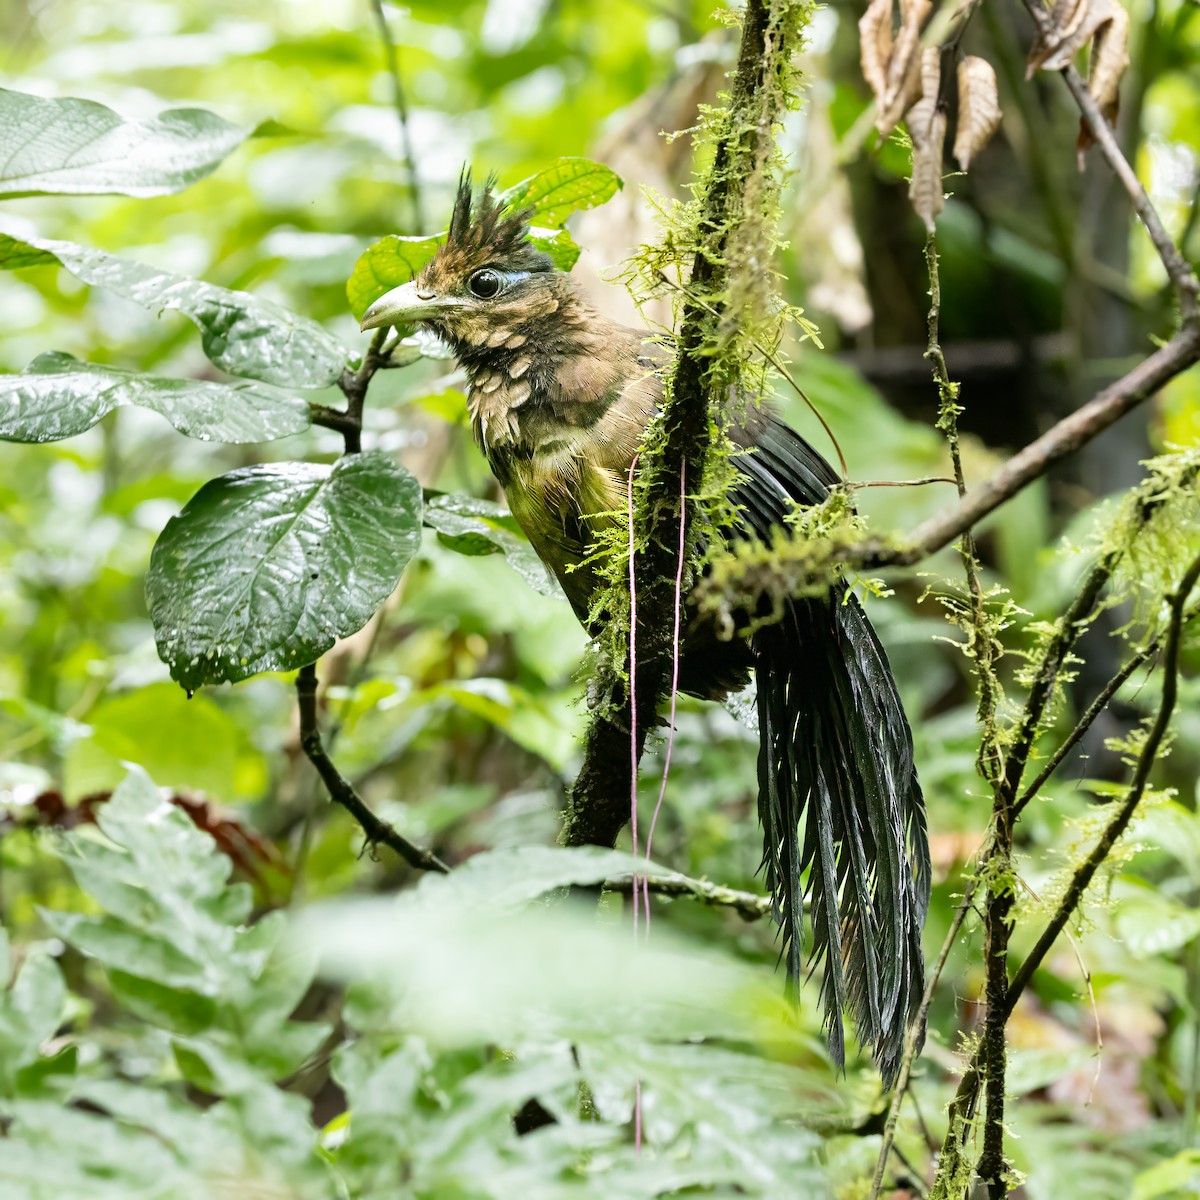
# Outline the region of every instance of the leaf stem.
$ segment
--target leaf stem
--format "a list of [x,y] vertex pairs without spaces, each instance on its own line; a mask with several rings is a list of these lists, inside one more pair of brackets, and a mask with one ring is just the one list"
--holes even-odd
[[317,677],[314,663],[300,669],[296,679],[301,747],[323,781],[331,799],[347,810],[363,829],[369,846],[385,844],[415,869],[448,873],[450,868],[432,852],[414,844],[374,814],[350,783],[340,773],[325,751],[320,733],[317,709]]

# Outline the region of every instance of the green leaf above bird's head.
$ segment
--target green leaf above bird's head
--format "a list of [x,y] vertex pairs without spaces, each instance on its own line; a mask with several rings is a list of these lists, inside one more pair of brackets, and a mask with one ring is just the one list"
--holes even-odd
[[[473,199],[467,173],[460,185],[454,212],[459,213],[465,192],[468,217],[473,213],[475,218],[462,227],[470,237],[470,229],[482,230],[485,203],[493,230],[499,232],[520,215],[524,224],[523,244],[537,254],[548,256],[552,267],[568,271],[578,259],[579,249],[564,226],[571,213],[603,204],[623,186],[621,179],[608,167],[581,157],[563,157],[498,195],[488,185],[482,198]],[[452,219],[450,230],[424,237],[388,236],[373,244],[359,259],[346,286],[351,310],[361,319],[369,307],[386,293],[414,279],[450,240],[456,224]]]

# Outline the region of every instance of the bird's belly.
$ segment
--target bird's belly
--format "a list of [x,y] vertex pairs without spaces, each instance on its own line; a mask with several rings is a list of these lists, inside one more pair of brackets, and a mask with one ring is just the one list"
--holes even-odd
[[615,523],[623,524],[620,488],[614,490],[610,473],[594,466],[564,439],[539,450],[515,468],[505,488],[510,509],[540,557],[549,566],[563,588],[580,620],[586,623],[592,596],[602,581],[594,563],[586,561],[602,547],[601,534]]

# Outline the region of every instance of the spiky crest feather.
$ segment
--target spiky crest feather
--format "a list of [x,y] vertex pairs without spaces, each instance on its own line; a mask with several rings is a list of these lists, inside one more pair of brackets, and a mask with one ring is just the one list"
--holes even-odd
[[461,174],[446,240],[435,261],[441,269],[473,270],[483,266],[492,266],[514,271],[548,272],[554,269],[550,256],[532,246],[529,240],[531,209],[509,209],[501,196],[496,195],[496,178],[490,174],[480,192],[475,192],[470,169],[466,168]]

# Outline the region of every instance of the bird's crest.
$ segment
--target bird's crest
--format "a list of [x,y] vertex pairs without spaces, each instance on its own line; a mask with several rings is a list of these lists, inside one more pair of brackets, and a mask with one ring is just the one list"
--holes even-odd
[[494,176],[489,176],[483,188],[476,194],[469,169],[465,169],[461,175],[446,241],[438,256],[442,270],[464,271],[484,266],[498,266],[508,270],[543,272],[553,270],[553,264],[548,255],[536,249],[529,240],[530,214],[528,209],[511,210],[496,193]]

